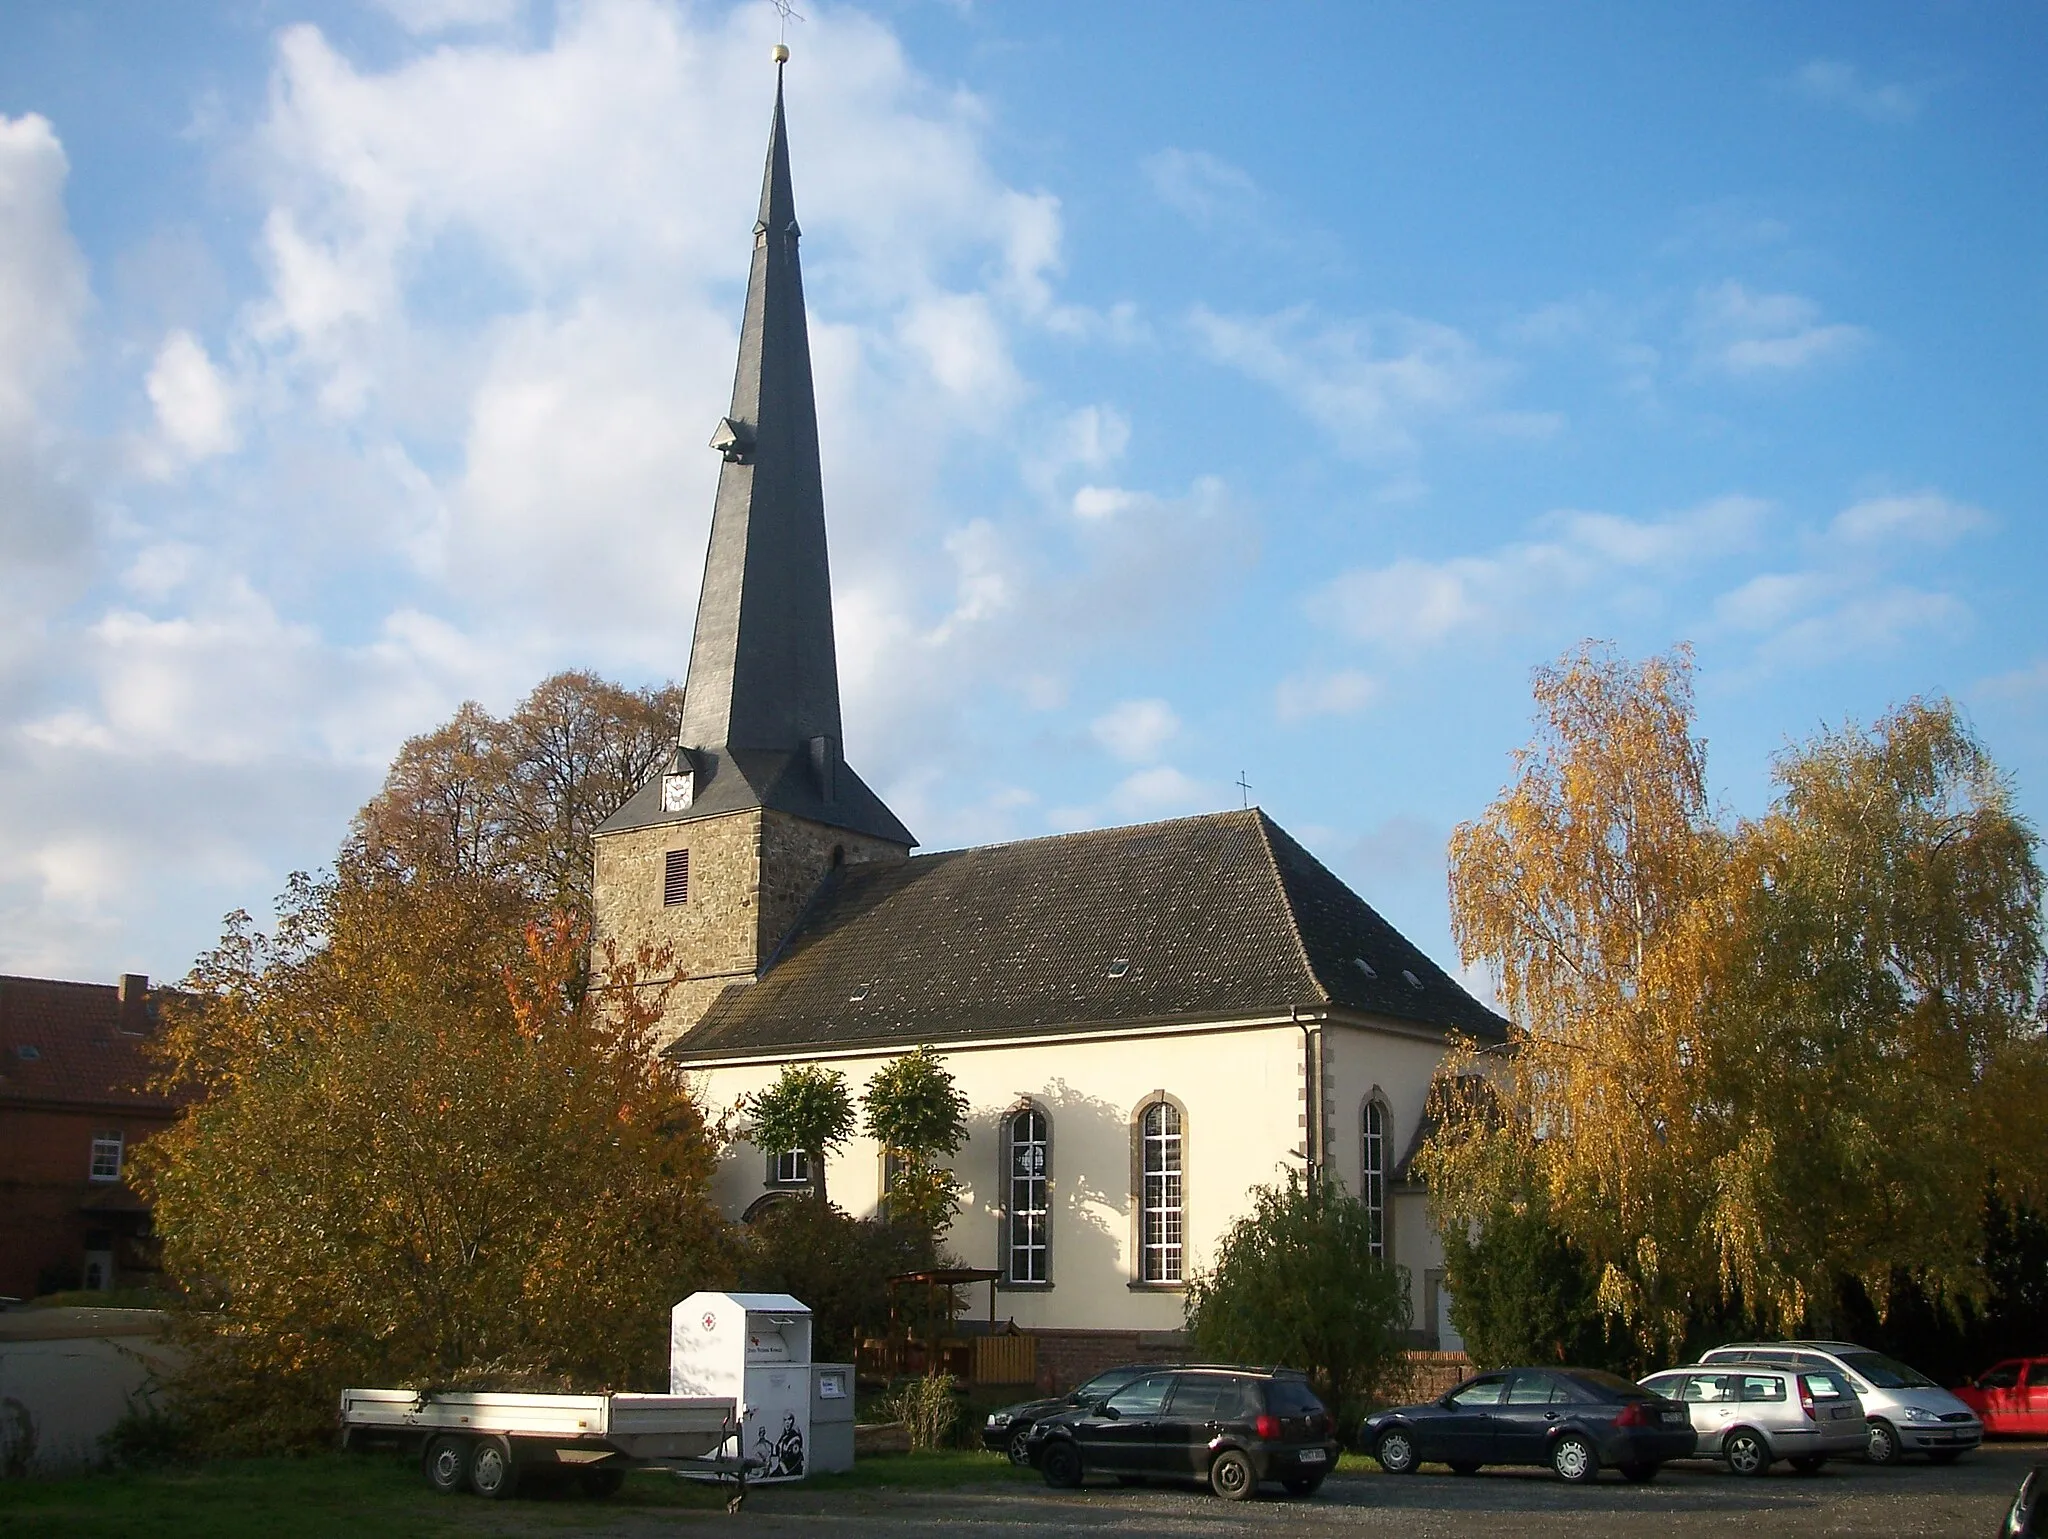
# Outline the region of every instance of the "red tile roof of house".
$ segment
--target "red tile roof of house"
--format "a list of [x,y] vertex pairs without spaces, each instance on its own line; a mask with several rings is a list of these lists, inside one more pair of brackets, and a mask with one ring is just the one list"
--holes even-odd
[[157,1070],[145,1047],[155,1027],[155,1000],[140,974],[117,986],[0,975],[0,1102],[15,1104],[88,1104],[173,1113],[182,1103],[146,1089]]

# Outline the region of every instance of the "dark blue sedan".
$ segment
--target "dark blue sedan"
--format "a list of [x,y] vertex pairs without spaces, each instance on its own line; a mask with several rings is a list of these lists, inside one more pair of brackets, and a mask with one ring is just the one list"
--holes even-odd
[[1465,1475],[1488,1464],[1548,1465],[1562,1480],[1592,1481],[1603,1467],[1617,1467],[1629,1481],[1651,1481],[1665,1462],[1693,1455],[1697,1439],[1685,1407],[1606,1371],[1574,1368],[1511,1368],[1476,1376],[1434,1402],[1391,1409],[1368,1417],[1360,1429],[1360,1446],[1392,1474],[1411,1474],[1425,1461],[1440,1462]]

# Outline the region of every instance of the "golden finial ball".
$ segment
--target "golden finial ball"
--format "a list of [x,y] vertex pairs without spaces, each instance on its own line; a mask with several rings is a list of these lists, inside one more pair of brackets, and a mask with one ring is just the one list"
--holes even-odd
[[788,62],[791,53],[785,44],[779,43],[774,46],[772,53],[773,61],[779,65]]

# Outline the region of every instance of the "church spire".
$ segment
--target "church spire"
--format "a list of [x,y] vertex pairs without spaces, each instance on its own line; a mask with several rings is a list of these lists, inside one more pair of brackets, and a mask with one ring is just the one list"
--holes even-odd
[[661,774],[609,818],[599,832],[615,832],[757,808],[783,812],[908,848],[915,839],[843,760],[841,718],[817,423],[780,71],[788,51],[778,45],[776,93],[731,404],[710,439],[723,456],[696,619],[677,750]]
[[778,80],[730,412],[711,440],[723,458],[687,681],[681,740],[684,747],[796,750],[821,737],[840,743],[841,724],[816,416],[779,62]]

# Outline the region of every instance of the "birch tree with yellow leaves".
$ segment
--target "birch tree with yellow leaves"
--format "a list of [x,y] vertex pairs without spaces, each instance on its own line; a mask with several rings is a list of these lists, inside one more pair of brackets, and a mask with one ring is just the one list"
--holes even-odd
[[2048,1068],[2041,1013],[2041,885],[2033,832],[2013,809],[2009,787],[1946,702],[1914,702],[1867,733],[1846,727],[1780,759],[1777,802],[1763,819],[1723,827],[1708,802],[1704,745],[1693,732],[1690,656],[1682,651],[1634,665],[1591,643],[1535,676],[1538,730],[1501,797],[1450,841],[1453,934],[1466,961],[1491,968],[1514,1028],[1506,1052],[1455,1054],[1437,1094],[1442,1129],[1423,1159],[1441,1228],[1461,1243],[1492,1214],[1538,1210],[1594,1273],[1600,1309],[1627,1329],[1646,1359],[1676,1348],[1691,1322],[1737,1309],[1759,1324],[1824,1325],[1843,1279],[1862,1280],[1875,1298],[1895,1272],[1962,1296],[1978,1291],[1984,1191],[1994,1178],[2021,1201],[2039,1201],[2048,1177]]

